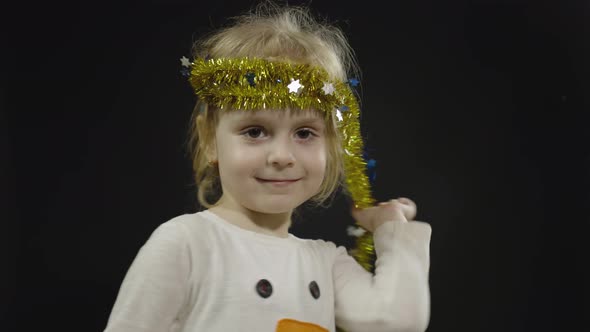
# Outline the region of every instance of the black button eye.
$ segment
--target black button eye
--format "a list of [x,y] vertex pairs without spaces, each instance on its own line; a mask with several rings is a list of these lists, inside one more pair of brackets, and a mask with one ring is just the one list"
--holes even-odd
[[309,289],[312,296],[316,299],[318,299],[320,296],[320,290],[318,285],[316,281],[312,281],[309,285]]
[[268,298],[272,293],[272,287],[271,283],[267,280],[266,279],[262,279],[257,283],[256,288],[256,290],[259,295],[264,298]]

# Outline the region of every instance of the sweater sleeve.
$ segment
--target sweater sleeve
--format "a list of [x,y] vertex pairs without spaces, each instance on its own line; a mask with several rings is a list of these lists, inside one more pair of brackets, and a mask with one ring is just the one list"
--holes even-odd
[[159,332],[170,331],[186,300],[189,293],[188,284],[190,269],[190,260],[189,249],[183,229],[179,223],[169,222],[160,225],[141,248],[128,270],[120,288],[106,327],[105,332]]
[[430,293],[428,277],[430,261],[429,254],[431,227],[428,223],[416,221],[408,222],[387,222],[378,227],[373,234],[376,255],[375,274],[368,272],[341,246],[337,248],[333,268],[333,273],[335,292],[335,306],[336,324],[347,332],[414,331],[425,331],[428,326],[430,318]]

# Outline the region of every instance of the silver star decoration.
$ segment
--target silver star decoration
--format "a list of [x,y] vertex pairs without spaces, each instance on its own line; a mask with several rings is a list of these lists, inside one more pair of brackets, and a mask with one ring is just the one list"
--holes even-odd
[[332,95],[335,90],[333,84],[331,83],[324,82],[323,88],[322,89],[326,95]]
[[299,91],[299,90],[304,86],[299,83],[299,80],[292,80],[292,81],[288,86],[290,92],[293,92],[298,93]]
[[362,228],[353,226],[348,226],[347,231],[347,232],[349,236],[360,237],[367,231]]
[[184,56],[180,59],[182,66],[187,67],[189,67],[191,63],[190,63],[189,59]]
[[338,109],[336,109],[336,115],[339,121],[342,121],[343,119],[341,111]]

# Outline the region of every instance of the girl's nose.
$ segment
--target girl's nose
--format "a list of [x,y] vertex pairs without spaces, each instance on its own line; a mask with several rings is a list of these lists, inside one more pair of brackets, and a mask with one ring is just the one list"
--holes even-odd
[[272,143],[268,153],[268,157],[267,159],[268,163],[274,166],[283,167],[288,167],[293,165],[295,161],[295,157],[292,151],[292,147],[289,141],[285,139],[277,139]]

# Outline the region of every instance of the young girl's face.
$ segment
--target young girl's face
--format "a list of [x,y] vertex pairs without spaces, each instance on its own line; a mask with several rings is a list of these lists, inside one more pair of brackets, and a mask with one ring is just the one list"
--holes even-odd
[[216,131],[216,144],[215,149],[223,192],[222,201],[229,200],[251,210],[268,214],[289,212],[317,193],[323,180],[326,167],[326,145],[324,120],[320,112],[295,110],[277,110],[243,111],[222,112]]

